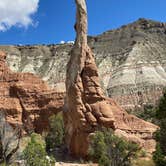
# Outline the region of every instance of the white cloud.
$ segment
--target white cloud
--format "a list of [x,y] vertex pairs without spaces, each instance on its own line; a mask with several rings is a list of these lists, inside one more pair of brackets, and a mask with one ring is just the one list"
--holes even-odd
[[60,44],[66,44],[64,43],[70,44],[74,44],[74,41],[68,41],[66,42],[62,40],[61,42],[60,40]]
[[66,42],[64,41],[60,41],[60,44],[64,44]]
[[30,25],[36,25],[33,21],[31,17],[36,11],[37,13],[38,8],[39,0],[0,0],[0,31],[5,31],[11,28],[12,26],[23,27],[27,28]]
[[67,41],[68,44],[74,44],[74,41]]

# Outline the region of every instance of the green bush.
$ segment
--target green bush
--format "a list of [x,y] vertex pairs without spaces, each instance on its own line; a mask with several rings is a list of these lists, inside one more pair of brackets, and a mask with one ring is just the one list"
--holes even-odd
[[61,146],[64,142],[64,130],[65,132],[64,128],[63,117],[61,113],[57,114],[59,115],[53,115],[50,119],[50,130],[47,136],[46,137],[46,148],[47,150],[54,149],[56,147],[57,147]]
[[39,134],[33,134],[35,133],[31,134],[31,140],[28,144],[24,151],[23,152],[23,158],[26,162],[26,165],[29,166],[50,166],[52,162],[53,163],[54,163],[53,159],[49,158],[47,155],[45,148],[45,143],[42,138]]
[[158,124],[158,121],[156,117],[156,108],[154,106],[150,105],[145,105],[143,109],[143,110],[138,109],[134,110],[133,114],[142,119],[149,122],[156,124]]
[[100,166],[130,166],[131,164],[131,160],[136,157],[137,152],[138,154],[139,149],[137,145],[126,141],[123,139],[119,137],[115,136],[112,130],[104,129],[101,130],[103,131],[97,131],[93,137],[91,143],[89,151],[90,158],[95,161],[99,163]]
[[1,163],[0,166],[6,166],[6,164],[5,163]]
[[153,154],[153,159],[156,164],[156,166],[166,166],[166,158],[161,148],[159,143],[158,142],[156,146],[156,150]]

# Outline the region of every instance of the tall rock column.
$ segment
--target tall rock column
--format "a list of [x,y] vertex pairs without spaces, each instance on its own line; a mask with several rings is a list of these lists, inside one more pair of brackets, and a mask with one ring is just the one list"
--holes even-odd
[[90,135],[95,131],[97,127],[101,126],[110,127],[114,128],[114,118],[109,103],[105,97],[103,92],[100,86],[98,73],[93,54],[87,43],[87,12],[85,0],[75,0],[77,8],[76,21],[75,27],[76,33],[76,39],[73,48],[70,53],[71,56],[67,66],[66,87],[66,96],[64,116],[65,124],[66,140],[68,147],[72,155],[83,157],[87,155],[88,148]]

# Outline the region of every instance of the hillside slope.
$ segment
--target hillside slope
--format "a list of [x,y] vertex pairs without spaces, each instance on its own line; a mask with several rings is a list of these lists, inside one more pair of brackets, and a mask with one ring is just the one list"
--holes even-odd
[[[114,30],[107,31],[100,35],[93,37],[89,37],[89,44],[93,50],[99,70],[102,85],[106,93],[111,97],[125,109],[133,109],[142,107],[147,104],[154,105],[161,95],[163,87],[166,85],[166,46],[165,48],[166,40],[166,24],[150,20],[140,19],[138,21]],[[66,65],[69,58],[68,54],[72,47],[72,44],[61,44],[57,45],[44,45],[22,46],[0,46],[0,50],[6,51],[8,55],[7,58],[10,68],[14,71],[35,73],[44,79],[53,87],[59,91],[65,91],[64,83],[66,71]]]

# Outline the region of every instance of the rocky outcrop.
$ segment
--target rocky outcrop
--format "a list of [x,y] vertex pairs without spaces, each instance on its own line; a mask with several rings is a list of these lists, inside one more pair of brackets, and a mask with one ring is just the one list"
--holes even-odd
[[90,136],[99,128],[103,126],[114,129],[116,134],[125,137],[127,140],[135,142],[150,152],[154,150],[155,146],[155,142],[152,137],[153,132],[157,129],[157,126],[137,118],[137,117],[130,115],[123,110],[111,99],[105,97],[101,88],[99,81],[99,77],[93,54],[87,43],[87,18],[86,5],[84,0],[76,0],[77,10],[77,19],[75,27],[77,35],[76,38],[75,43],[70,53],[70,59],[67,66],[66,86],[66,90],[65,109],[64,114],[66,134],[66,141],[70,151],[73,155],[81,157],[85,157],[87,155]]
[[158,127],[155,125],[151,123],[145,121],[136,117],[137,116],[131,115],[129,114],[116,104],[115,101],[110,98],[107,99],[110,104],[110,109],[112,110],[114,118],[115,118],[115,131],[114,129],[115,134],[121,137],[123,137],[127,140],[137,144],[144,149],[150,154],[152,154],[153,151],[154,153],[156,143],[154,139],[153,140],[153,135],[156,130]]
[[66,87],[66,98],[65,105],[66,109],[64,113],[65,122],[65,126],[66,140],[68,146],[71,153],[76,156],[86,156],[87,154],[90,134],[94,132],[96,127],[101,126],[111,127],[114,128],[114,118],[110,108],[109,104],[104,96],[99,83],[99,79],[96,65],[94,60],[94,56],[87,44],[87,16],[86,5],[84,0],[76,0],[77,10],[77,21],[75,27],[77,35],[74,45],[70,53],[71,56],[67,66]]
[[54,90],[50,90],[46,84],[40,78],[29,73],[16,73],[11,71],[8,67],[5,61],[6,57],[5,53],[0,52],[0,111],[5,113],[7,122],[14,127],[22,128],[22,133],[27,132],[35,131],[40,133],[48,128],[48,120],[49,116],[61,110],[63,105],[63,99],[64,93],[58,93]]
[[[94,37],[88,37],[88,43],[94,53],[97,66],[98,66],[100,79],[101,82],[106,94],[113,99],[125,109],[129,109],[142,108],[146,105],[155,105],[162,93],[163,87],[166,87],[166,50],[165,46],[166,42],[166,24],[150,20],[140,19],[135,22],[117,29],[108,31]],[[12,70],[20,72],[30,72],[36,74],[42,78],[58,91],[64,92],[65,88],[66,69],[66,65],[69,59],[68,53],[71,52],[72,44],[46,45],[22,46],[0,46],[1,49],[7,52],[7,62]]]
[[0,161],[2,164],[3,160],[8,166],[10,161],[10,164],[13,160],[13,158],[19,148],[20,139],[21,135],[20,129],[16,128],[15,130],[6,120],[5,117],[5,113],[2,111],[0,111],[0,145],[1,143],[0,150]]

